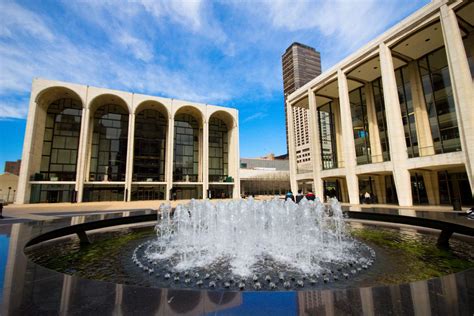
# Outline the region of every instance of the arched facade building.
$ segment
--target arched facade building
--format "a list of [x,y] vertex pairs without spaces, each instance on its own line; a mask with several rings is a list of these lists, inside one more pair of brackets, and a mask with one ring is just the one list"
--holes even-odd
[[238,110],[228,108],[81,85],[35,78],[32,87],[24,144],[17,199],[17,203],[113,201],[184,199],[209,197],[230,198],[240,196],[239,173],[239,153]]

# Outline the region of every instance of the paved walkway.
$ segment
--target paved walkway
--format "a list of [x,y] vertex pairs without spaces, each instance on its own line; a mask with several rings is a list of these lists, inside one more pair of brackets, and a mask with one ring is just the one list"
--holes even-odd
[[[127,210],[138,209],[158,209],[162,203],[170,203],[174,207],[179,204],[188,203],[190,200],[168,201],[156,200],[154,201],[113,202],[98,202],[76,203],[33,204],[15,205],[13,204],[5,206],[3,210],[3,215],[7,218],[39,220],[51,219],[62,215],[66,215],[72,213],[76,214],[83,212],[107,212]],[[402,209],[410,210],[451,211],[453,207],[445,206],[415,206]],[[350,206],[354,209],[378,207],[379,208],[401,208],[393,205],[373,204],[352,205],[343,203],[343,205]],[[257,196],[255,200],[267,200],[273,198],[269,196]],[[210,202],[220,201],[216,199]]]

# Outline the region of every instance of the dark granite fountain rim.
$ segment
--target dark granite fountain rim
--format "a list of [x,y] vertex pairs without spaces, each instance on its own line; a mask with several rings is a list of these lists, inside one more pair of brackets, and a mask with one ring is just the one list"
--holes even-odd
[[[350,293],[343,296],[347,306],[354,311],[359,310],[364,303],[360,302],[361,306],[353,306],[351,295],[362,295],[362,290],[369,290],[375,297],[375,293],[385,293],[391,289],[397,289],[401,293],[407,291],[413,295],[411,288],[419,286],[428,289],[427,296],[435,295],[433,299],[440,300],[443,296],[456,295],[456,303],[459,299],[461,311],[467,311],[470,315],[474,309],[474,286],[471,281],[474,277],[474,268],[455,273],[420,281],[390,285],[379,285],[371,287],[324,289],[303,289],[296,291],[255,291],[251,290],[241,291],[223,291],[208,289],[186,289],[164,288],[154,288],[122,284],[123,288],[130,290],[139,295],[143,294],[149,296],[151,292],[157,294],[166,293],[181,293],[185,294],[194,293],[200,293],[200,295],[209,295],[213,293],[223,297],[224,293],[239,293],[245,296],[244,292],[259,296],[262,301],[269,300],[277,293],[294,292],[299,298],[298,293],[318,294],[322,292],[335,294],[339,293]],[[32,234],[27,238],[19,239],[17,245],[22,251],[17,253],[27,261],[27,271],[41,271],[41,278],[29,282],[41,284],[42,280],[58,278],[66,275],[57,271],[51,270],[30,261],[23,251],[27,243],[33,238],[50,231],[70,226],[74,218],[80,218],[83,222],[88,223],[103,219],[135,216],[156,214],[156,210],[151,210],[111,212],[100,214],[95,213],[91,215],[65,217],[58,219],[11,224],[4,225],[18,225],[32,230]],[[86,279],[74,275],[70,278],[76,282],[84,282],[105,291],[108,286],[117,285],[116,283],[96,280]],[[451,283],[454,279],[457,290],[455,294],[443,290],[445,284]],[[405,304],[410,304],[411,311],[415,309],[415,305],[420,302],[407,301],[398,307],[404,309]],[[455,220],[458,224],[468,221],[461,217]],[[60,291],[61,284],[53,288],[48,290]],[[439,220],[442,212],[437,212],[434,217]],[[29,306],[21,305],[22,311],[28,310]],[[452,219],[454,214],[450,213],[447,218]],[[394,213],[393,208],[386,213]],[[374,301],[373,306],[380,303]],[[43,306],[46,310],[51,307]],[[378,208],[375,212],[382,212]],[[433,295],[432,291],[439,291]],[[82,307],[76,311],[83,311]],[[362,211],[367,212],[367,208]],[[183,299],[183,304],[187,303]],[[422,217],[427,216],[423,213]]]

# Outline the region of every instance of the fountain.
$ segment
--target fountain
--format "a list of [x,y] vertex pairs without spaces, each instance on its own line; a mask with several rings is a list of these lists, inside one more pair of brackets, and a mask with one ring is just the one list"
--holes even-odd
[[318,200],[314,201],[303,200],[298,204],[277,199],[260,202],[250,199],[212,203],[208,200],[200,201],[192,200],[188,205],[178,205],[174,212],[169,205],[163,204],[159,210],[159,219],[155,229],[158,237],[138,245],[132,255],[132,261],[146,273],[167,280],[173,278],[175,283],[182,283],[182,287],[203,287],[229,289],[275,290],[300,288],[322,282],[335,282],[361,272],[371,266],[375,257],[375,252],[368,246],[352,238],[345,233],[344,217],[339,202],[335,199],[331,199],[327,207]]

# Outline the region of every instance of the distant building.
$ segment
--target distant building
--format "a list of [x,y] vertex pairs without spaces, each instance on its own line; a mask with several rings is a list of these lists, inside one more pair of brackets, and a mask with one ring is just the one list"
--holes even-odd
[[278,159],[272,153],[262,158],[240,158],[240,174],[241,192],[245,195],[284,195],[290,188],[289,164],[289,160],[282,159]]
[[17,175],[10,173],[0,174],[0,203],[12,203],[15,201],[16,197],[18,182],[19,177]]
[[[282,57],[283,79],[285,102],[285,114],[287,113],[286,98],[292,93],[316,77],[321,74],[321,66],[320,53],[313,48],[303,44],[295,42],[288,47]],[[297,164],[310,165],[310,157],[309,153],[310,149],[308,123],[308,110],[301,107],[292,107],[293,111],[294,139],[290,140],[288,136],[288,121],[286,118],[286,125],[287,153],[288,151],[288,142],[291,141],[296,144],[297,154]]]
[[21,161],[20,159],[16,161],[6,161],[5,163],[5,167],[4,172],[7,173],[13,174],[19,176],[20,169],[21,165]]

